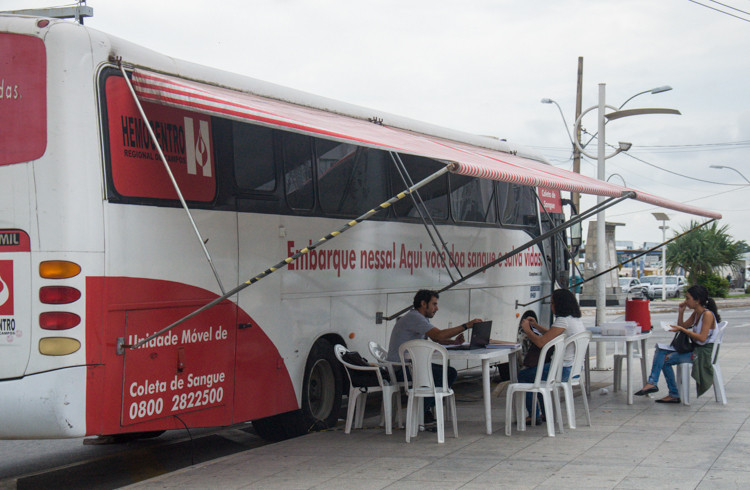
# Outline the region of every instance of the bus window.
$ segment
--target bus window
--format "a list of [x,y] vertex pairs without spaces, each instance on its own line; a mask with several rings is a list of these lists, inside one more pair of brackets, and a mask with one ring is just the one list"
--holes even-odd
[[386,154],[382,151],[326,140],[316,139],[315,144],[317,159],[318,184],[321,208],[327,214],[355,217],[364,213],[388,199],[387,190]]
[[481,222],[496,223],[495,203],[496,199],[495,187],[493,181],[459,175],[450,175],[451,192],[450,196],[452,216],[455,220],[461,222]]
[[500,182],[498,185],[498,192],[501,211],[501,221],[503,225],[510,226],[535,227],[537,219],[537,202],[534,194],[535,188],[528,186]]
[[[418,191],[428,210],[434,220],[444,220],[448,218],[448,201],[447,197],[448,191],[447,176],[443,176],[434,180],[420,189]],[[428,158],[407,155],[400,155],[414,184],[439,170],[444,165]],[[397,202],[393,207],[398,217],[405,217],[420,218],[419,212],[414,207],[414,203],[410,197],[405,197]],[[403,181],[396,167],[391,164],[391,172],[394,189],[394,194],[408,187]]]
[[314,205],[314,200],[311,138],[300,134],[284,132],[281,137],[284,168],[284,178],[286,197],[288,206],[293,209],[312,210]]
[[276,184],[273,145],[273,132],[270,128],[234,122],[233,127],[233,141],[235,177],[237,185],[242,191],[261,192],[271,192],[275,190]]

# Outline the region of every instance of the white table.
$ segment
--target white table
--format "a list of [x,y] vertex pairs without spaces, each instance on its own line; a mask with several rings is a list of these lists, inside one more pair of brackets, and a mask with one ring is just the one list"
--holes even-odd
[[[636,342],[641,342],[641,365],[643,384],[646,385],[648,369],[647,365],[646,344],[647,339],[651,336],[651,332],[644,332],[633,335],[623,336],[613,336],[597,334],[592,334],[591,342],[625,342],[626,346],[627,386],[627,405],[633,405],[633,390],[631,377],[632,369],[631,369],[633,358],[633,347]],[[590,376],[589,357],[586,355],[586,371],[587,387],[590,387]]]
[[491,399],[492,395],[490,387],[490,364],[508,361],[510,370],[511,382],[517,382],[517,361],[516,356],[518,351],[520,351],[520,346],[514,346],[503,348],[489,348],[469,350],[463,350],[447,349],[449,361],[456,361],[463,360],[474,361],[481,360],[483,393],[486,427],[486,434],[492,434]]

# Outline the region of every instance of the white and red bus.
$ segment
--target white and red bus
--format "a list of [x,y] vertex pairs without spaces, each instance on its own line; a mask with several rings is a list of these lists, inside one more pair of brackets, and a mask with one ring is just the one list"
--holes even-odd
[[[72,22],[24,16],[0,15],[0,384],[1,438],[48,438],[161,431],[186,427],[219,426],[252,420],[262,436],[279,439],[336,423],[344,381],[331,349],[338,342],[365,353],[370,339],[386,346],[394,313],[408,306],[416,289],[452,287],[441,295],[439,322],[456,324],[477,316],[495,319],[495,337],[516,338],[516,303],[536,298],[552,289],[551,271],[564,271],[564,253],[550,238],[468,278],[460,278],[518,248],[561,221],[559,189],[619,197],[625,189],[551,168],[540,158],[496,140],[441,129],[176,60]],[[300,258],[140,346],[138,342],[222,296],[225,291],[301,250]],[[345,233],[328,234],[428,176],[433,179],[419,190],[424,206],[404,197]],[[538,187],[554,212],[540,212]],[[308,248],[327,235],[326,243],[313,251]],[[637,198],[655,203],[657,198],[639,193]]]

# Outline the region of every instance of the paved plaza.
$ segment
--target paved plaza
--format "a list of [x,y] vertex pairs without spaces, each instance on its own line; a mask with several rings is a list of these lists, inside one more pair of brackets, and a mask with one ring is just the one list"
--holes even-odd
[[[456,386],[460,437],[454,439],[449,428],[444,444],[438,444],[435,432],[422,432],[407,445],[404,431],[395,428],[392,436],[385,435],[376,410],[368,410],[364,428],[344,435],[343,419],[335,429],[269,445],[167,474],[128,488],[382,489],[577,488],[711,488],[750,488],[750,466],[746,463],[750,454],[750,344],[728,342],[721,346],[720,362],[726,385],[728,405],[716,403],[712,389],[698,399],[691,379],[691,406],[658,404],[653,401],[667,393],[663,379],[654,398],[636,397],[633,406],[627,406],[625,392],[612,393],[612,371],[592,372],[591,427],[586,426],[581,397],[576,394],[577,429],[547,438],[545,426],[530,427],[524,432],[513,431],[511,437],[505,435],[505,396],[493,398],[493,435],[485,434],[480,378],[461,380]],[[636,368],[633,382],[640,387],[640,370]]]

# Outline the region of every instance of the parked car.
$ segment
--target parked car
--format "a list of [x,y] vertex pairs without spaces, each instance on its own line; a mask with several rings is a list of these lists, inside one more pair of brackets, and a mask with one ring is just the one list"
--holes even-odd
[[642,297],[642,284],[638,278],[630,277],[619,277],[619,285],[622,291],[627,294],[631,297]]
[[[662,297],[663,276],[645,276],[640,279],[643,286],[642,291],[643,296],[651,300]],[[684,276],[666,276],[666,297],[669,298],[681,296],[685,287],[687,282]]]

